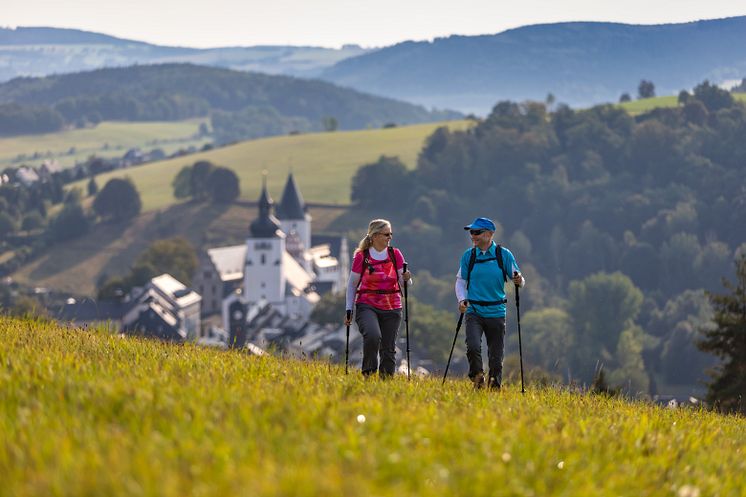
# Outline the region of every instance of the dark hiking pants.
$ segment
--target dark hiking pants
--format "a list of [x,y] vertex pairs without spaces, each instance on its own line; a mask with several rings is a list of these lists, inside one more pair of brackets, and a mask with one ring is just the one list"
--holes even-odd
[[[395,343],[402,316],[402,310],[381,310],[366,304],[357,304],[355,320],[363,337],[363,350],[362,373],[367,376],[378,371],[381,376],[392,376],[395,371]],[[379,364],[379,352],[380,354],[380,367]]]
[[506,326],[504,317],[494,318],[485,318],[472,313],[466,313],[466,337],[467,357],[469,364],[469,377],[473,378],[480,373],[483,373],[483,367],[481,351],[481,339],[483,332],[486,338],[488,351],[489,377],[491,385],[497,387],[501,386],[504,349],[504,339]]

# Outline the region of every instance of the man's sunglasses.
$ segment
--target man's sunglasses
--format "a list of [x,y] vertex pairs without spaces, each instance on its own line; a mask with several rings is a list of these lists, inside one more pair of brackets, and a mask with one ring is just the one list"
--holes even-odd
[[485,229],[473,229],[469,230],[470,235],[474,235],[475,236],[480,235],[486,231]]

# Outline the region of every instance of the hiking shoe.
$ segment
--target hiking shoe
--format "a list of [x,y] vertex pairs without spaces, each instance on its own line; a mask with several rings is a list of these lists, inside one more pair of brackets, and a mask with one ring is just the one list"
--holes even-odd
[[501,388],[500,382],[494,377],[490,377],[488,380],[488,385],[487,385],[490,390],[495,390],[499,391]]
[[481,373],[478,373],[473,377],[471,379],[473,383],[474,387],[475,390],[479,390],[483,388],[485,383],[484,374],[484,373],[479,372]]

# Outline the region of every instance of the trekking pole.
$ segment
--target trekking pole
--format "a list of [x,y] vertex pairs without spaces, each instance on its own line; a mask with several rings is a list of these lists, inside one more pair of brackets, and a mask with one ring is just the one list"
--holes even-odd
[[[409,326],[408,299],[408,284],[405,279],[404,284],[405,315],[406,344],[407,360],[407,377],[410,381],[410,354],[409,331]],[[403,273],[406,273],[408,264],[405,262],[403,265]]]
[[[521,328],[520,321],[520,296],[519,287],[516,283],[515,288],[515,295],[517,318],[517,322],[519,342],[519,355],[520,361],[521,383],[521,392],[525,394],[524,383],[524,374],[522,356]],[[514,277],[518,275],[517,270],[514,274]]]
[[463,319],[465,313],[461,312],[456,328],[456,330],[451,350],[449,356],[444,375],[442,385],[444,385],[447,375],[452,356],[455,346],[455,345]]
[[352,310],[347,310],[346,313],[348,324],[346,324],[346,338],[345,361],[345,374],[348,375],[348,367],[349,347],[349,342],[350,326],[349,322],[351,318],[352,314]]

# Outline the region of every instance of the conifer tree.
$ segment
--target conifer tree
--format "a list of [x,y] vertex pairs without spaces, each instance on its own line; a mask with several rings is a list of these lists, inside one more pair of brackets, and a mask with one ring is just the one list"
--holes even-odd
[[746,255],[741,255],[736,262],[736,284],[724,279],[723,284],[730,292],[726,294],[707,294],[714,308],[714,328],[702,330],[706,338],[697,345],[704,351],[712,353],[724,360],[712,373],[713,379],[708,388],[708,401],[722,411],[746,413]]

